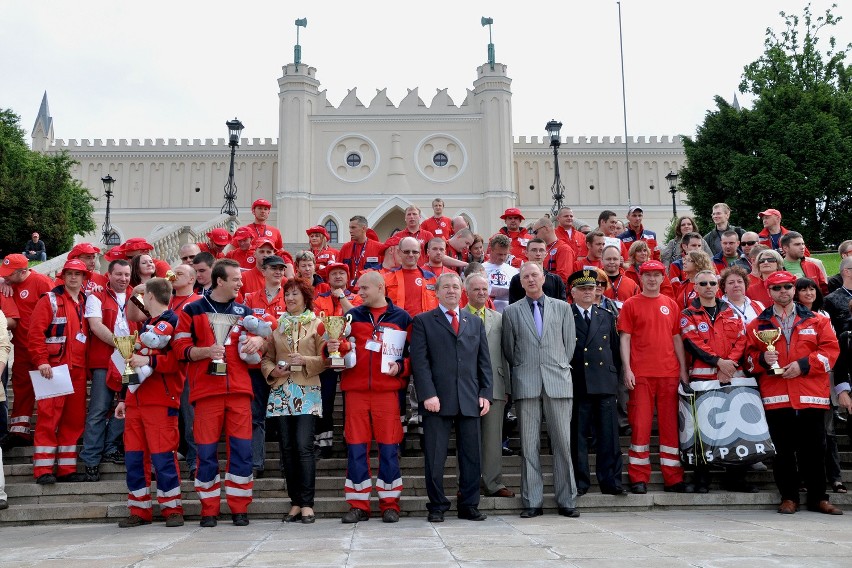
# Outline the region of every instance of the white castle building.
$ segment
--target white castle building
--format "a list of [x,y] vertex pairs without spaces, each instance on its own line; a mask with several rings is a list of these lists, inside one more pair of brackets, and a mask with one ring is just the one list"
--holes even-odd
[[[445,216],[465,215],[474,230],[488,237],[502,225],[499,216],[507,207],[519,207],[529,221],[545,214],[552,208],[553,152],[547,137],[513,138],[511,81],[504,64],[478,66],[476,78],[461,105],[451,100],[445,88],[434,94],[427,106],[415,87],[397,105],[381,90],[363,102],[353,87],[336,108],[329,102],[313,66],[287,64],[279,80],[279,138],[243,139],[236,153],[235,173],[241,221],[249,222],[251,201],[261,197],[273,202],[272,221],[281,229],[285,242],[306,242],[305,228],[324,224],[339,241],[348,241],[347,223],[353,215],[364,215],[382,239],[404,224],[403,210],[410,204],[418,205],[428,217],[433,197],[445,200]],[[32,134],[32,149],[51,153],[66,150],[78,163],[71,173],[96,196],[104,194],[101,178],[109,174],[116,179],[110,219],[122,240],[174,224],[198,225],[219,215],[231,156],[225,139],[56,140],[45,94]],[[564,204],[574,208],[576,217],[594,226],[599,212],[606,208],[626,216],[629,193],[623,139],[564,138],[559,153],[561,179],[566,187]],[[648,228],[663,232],[671,217],[671,198],[665,176],[685,163],[684,149],[678,138],[629,139],[631,204],[642,204]],[[99,199],[95,215],[98,226],[103,223],[105,199]],[[688,213],[689,208],[679,203],[679,210]]]

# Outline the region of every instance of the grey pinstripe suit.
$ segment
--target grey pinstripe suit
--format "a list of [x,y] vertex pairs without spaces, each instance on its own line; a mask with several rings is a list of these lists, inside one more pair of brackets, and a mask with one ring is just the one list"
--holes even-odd
[[504,354],[510,365],[513,398],[516,402],[523,458],[521,485],[522,504],[526,508],[541,507],[543,502],[543,483],[540,460],[540,433],[543,409],[554,452],[554,483],[558,507],[575,508],[576,491],[570,449],[570,428],[573,392],[570,364],[575,345],[575,331],[573,313],[567,303],[542,296],[543,308],[543,337],[538,337],[527,297],[505,308],[503,315],[502,345]]

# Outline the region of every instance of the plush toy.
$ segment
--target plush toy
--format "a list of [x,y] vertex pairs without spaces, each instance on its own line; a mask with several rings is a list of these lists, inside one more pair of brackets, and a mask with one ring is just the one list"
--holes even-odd
[[248,364],[254,365],[260,363],[262,356],[261,351],[250,355],[242,352],[243,347],[250,336],[258,336],[264,338],[271,336],[273,330],[277,328],[277,320],[271,314],[265,314],[260,317],[253,315],[245,317],[242,322],[243,330],[238,341],[240,358]]
[[[152,356],[160,354],[164,348],[168,345],[172,337],[173,327],[168,321],[160,321],[155,325],[146,325],[146,331],[139,336],[139,341],[137,344],[137,353],[144,356]],[[146,365],[135,368],[135,370],[139,378],[139,385],[129,385],[128,389],[131,393],[136,391],[139,387],[153,372],[152,366]]]

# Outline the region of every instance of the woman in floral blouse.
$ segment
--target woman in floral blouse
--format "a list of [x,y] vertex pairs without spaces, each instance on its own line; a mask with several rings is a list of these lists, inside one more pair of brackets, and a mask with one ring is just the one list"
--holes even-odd
[[[314,432],[315,418],[322,415],[320,372],[325,368],[323,326],[312,310],[313,291],[308,282],[292,278],[282,287],[287,313],[281,316],[278,327],[269,338],[265,355],[261,364],[261,371],[271,387],[266,416],[278,420],[283,465],[291,506],[290,511],[283,517],[284,522],[314,523],[315,519],[314,511],[315,479]],[[332,350],[337,349],[337,342],[329,342]]]

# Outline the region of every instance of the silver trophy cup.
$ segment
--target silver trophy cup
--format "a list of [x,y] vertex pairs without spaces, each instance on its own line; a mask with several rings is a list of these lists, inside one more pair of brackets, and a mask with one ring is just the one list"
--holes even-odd
[[[239,321],[239,316],[230,314],[223,314],[212,312],[207,312],[206,314],[210,325],[214,335],[215,344],[219,346],[224,346],[229,336],[231,330]],[[223,376],[227,375],[227,366],[224,359],[215,359],[211,361],[208,367],[208,374],[219,376]]]

